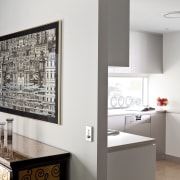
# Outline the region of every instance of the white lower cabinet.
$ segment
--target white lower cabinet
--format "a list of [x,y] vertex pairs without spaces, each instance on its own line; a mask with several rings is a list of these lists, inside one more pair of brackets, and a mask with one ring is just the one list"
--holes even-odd
[[[168,150],[174,149],[176,148],[171,148],[173,144],[178,145],[176,144],[180,144],[180,142],[176,142],[172,141],[171,137],[175,137],[178,133],[178,138],[173,138],[177,140],[180,136],[180,132],[178,128],[179,119],[180,115],[179,116],[177,115],[178,118],[174,118],[177,116],[172,116],[172,114],[168,113],[168,117],[170,116],[172,117],[168,119],[176,119],[175,120],[171,122],[171,120],[168,121],[168,126],[166,127],[166,113],[162,112],[154,112],[156,113],[152,113],[149,115],[145,114],[141,117],[146,116],[150,116],[151,121],[139,121],[135,119],[133,119],[133,117],[135,118],[135,115],[120,115],[108,116],[108,129],[112,129],[133,134],[141,135],[142,136],[151,137],[156,139],[156,156],[158,160],[161,159],[165,159],[165,148],[166,144],[165,142],[166,130],[167,128],[167,139],[168,137],[167,143],[172,145],[170,147],[168,144],[168,148],[166,147]],[[179,152],[179,156],[177,157],[180,157],[180,151],[177,152]],[[179,151],[180,149],[180,145],[178,149]],[[173,127],[171,126],[175,126],[175,128]],[[138,113],[141,115],[143,114]]]
[[178,162],[180,158],[180,127],[180,114],[178,113],[167,113],[166,118],[166,155],[168,155],[177,158]]
[[156,155],[158,160],[161,159],[165,159],[165,143],[166,127],[166,113],[154,113],[152,114],[151,115],[151,137],[156,139]]
[[124,133],[125,128],[124,130],[125,126],[125,116],[122,116],[119,115],[115,116],[108,116],[108,129],[116,130],[121,131],[123,131]]
[[155,180],[156,158],[156,146],[153,144],[149,144],[151,145],[147,145],[121,150],[108,153],[107,160],[107,180]]

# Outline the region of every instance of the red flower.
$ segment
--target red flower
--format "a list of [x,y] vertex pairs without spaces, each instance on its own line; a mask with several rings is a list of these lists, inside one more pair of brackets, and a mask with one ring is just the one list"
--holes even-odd
[[166,98],[162,98],[158,97],[157,100],[157,105],[160,106],[166,106],[168,103],[168,99]]

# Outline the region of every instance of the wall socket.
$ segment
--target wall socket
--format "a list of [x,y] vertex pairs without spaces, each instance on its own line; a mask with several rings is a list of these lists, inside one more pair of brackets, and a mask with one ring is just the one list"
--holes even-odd
[[93,127],[91,126],[86,126],[85,129],[85,140],[88,141],[92,142],[93,140]]

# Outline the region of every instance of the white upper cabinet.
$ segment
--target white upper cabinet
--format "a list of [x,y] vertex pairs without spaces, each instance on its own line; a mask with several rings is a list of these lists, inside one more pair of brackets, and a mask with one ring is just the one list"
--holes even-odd
[[130,35],[130,65],[131,73],[162,73],[163,71],[163,39],[162,35],[158,34],[154,34],[145,32],[131,32]]
[[109,0],[108,3],[108,65],[111,66],[128,67],[129,65],[129,20],[130,4],[129,0]]

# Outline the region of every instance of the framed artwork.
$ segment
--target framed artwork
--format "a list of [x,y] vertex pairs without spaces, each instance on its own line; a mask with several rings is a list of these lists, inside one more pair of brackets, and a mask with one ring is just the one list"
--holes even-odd
[[60,104],[61,72],[61,21],[54,22],[44,25],[26,30],[3,36],[0,37],[0,111],[13,114],[32,118],[49,122],[60,124],[60,117],[61,113]]

